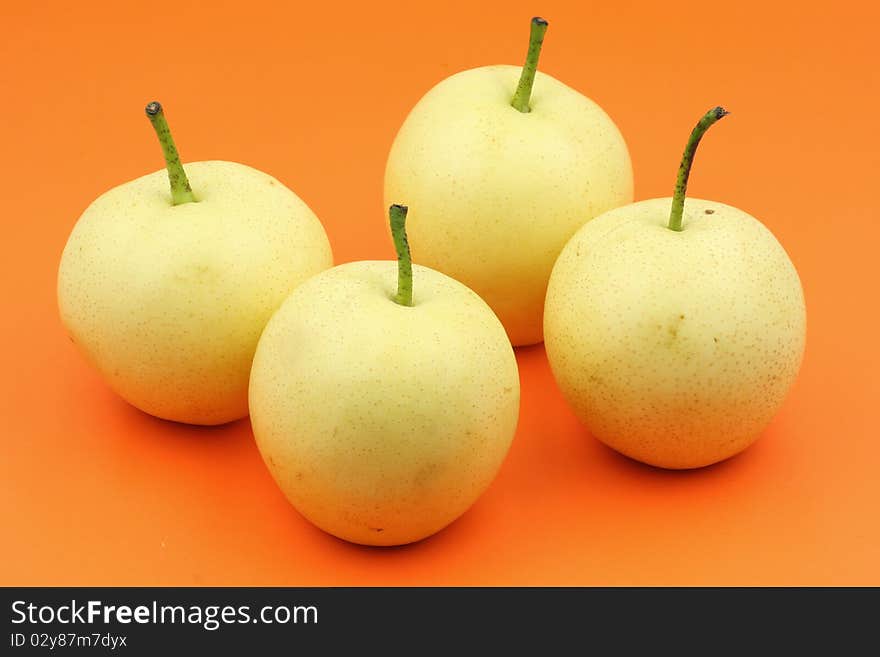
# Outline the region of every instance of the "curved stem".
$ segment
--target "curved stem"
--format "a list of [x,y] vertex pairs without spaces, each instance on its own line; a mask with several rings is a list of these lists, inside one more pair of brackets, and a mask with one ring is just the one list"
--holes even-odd
[[181,162],[173,139],[170,132],[161,104],[155,101],[148,104],[145,109],[147,115],[156,133],[163,151],[171,189],[172,204],[177,205],[195,201],[191,187]]
[[675,231],[681,231],[684,203],[689,175],[697,147],[705,132],[716,122],[730,113],[722,107],[718,106],[708,111],[700,120],[692,131],[683,154],[677,176],[668,228]]
[[392,299],[397,303],[404,306],[412,306],[413,288],[412,260],[405,228],[405,223],[408,210],[406,206],[394,204],[390,206],[389,213],[392,235],[398,261],[398,292]]
[[514,108],[523,113],[527,113],[531,111],[529,103],[545,32],[549,24],[544,18],[534,17],[531,21],[530,40],[526,59],[516,91],[511,102]]

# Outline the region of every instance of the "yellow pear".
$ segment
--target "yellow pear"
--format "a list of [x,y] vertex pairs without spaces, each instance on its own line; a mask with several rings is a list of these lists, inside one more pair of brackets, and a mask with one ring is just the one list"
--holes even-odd
[[687,179],[697,144],[707,128],[727,113],[717,107],[704,116],[693,131],[682,160],[674,197],[648,200],[608,211],[580,229],[565,247],[553,269],[548,288],[544,321],[546,351],[554,375],[566,399],[596,438],[629,457],[657,466],[678,469],[704,466],[731,457],[755,441],[778,410],[798,372],[805,343],[806,321],[804,299],[798,274],[782,246],[762,223],[739,209],[713,201],[685,199]]
[[632,168],[626,144],[615,124],[597,104],[551,76],[535,71],[547,22],[538,17],[532,20],[530,45],[525,66],[487,66],[458,73],[437,84],[413,107],[392,144],[385,172],[385,202],[404,197],[418,211],[411,219],[408,234],[421,263],[456,278],[478,293],[496,312],[514,345],[532,344],[542,341],[542,316],[547,282],[553,265],[563,246],[578,228],[598,214],[633,200]]
[[220,424],[246,416],[249,372],[257,341],[268,319],[295,286],[310,276],[333,265],[331,249],[322,225],[305,203],[275,178],[242,164],[222,161],[195,162],[182,166],[160,105],[152,102],[146,108],[165,152],[168,176],[161,170],[109,190],[94,201],[79,218],[64,249],[58,275],[58,300],[61,318],[70,336],[115,392],[133,405],[157,417],[195,424]]
[[514,352],[496,315],[471,289],[437,271],[411,264],[404,228],[406,208],[394,205],[389,213],[399,262],[383,261],[352,262],[324,271],[297,288],[268,323],[257,348],[250,383],[251,420],[257,445],[274,479],[296,509],[319,528],[342,539],[361,544],[394,545],[417,541],[442,529],[466,511],[492,482],[509,448],[518,421],[519,381]]

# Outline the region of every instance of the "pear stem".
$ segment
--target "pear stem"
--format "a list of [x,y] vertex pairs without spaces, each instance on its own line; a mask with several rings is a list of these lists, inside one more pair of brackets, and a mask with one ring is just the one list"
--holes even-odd
[[730,113],[722,107],[717,106],[706,113],[699,121],[692,131],[683,154],[678,172],[668,225],[669,230],[682,231],[683,212],[687,186],[690,172],[697,147],[701,139],[710,126]]
[[166,163],[170,186],[173,206],[196,201],[189,182],[179,156],[166,119],[161,104],[155,101],[148,104],[145,109],[147,115],[158,137]]
[[529,104],[544,37],[549,22],[540,17],[533,17],[531,21],[530,40],[526,59],[516,91],[511,102],[512,106],[520,112],[527,113],[531,111]]
[[391,230],[398,261],[398,292],[392,299],[401,306],[413,306],[413,279],[411,255],[405,228],[405,223],[408,210],[406,206],[394,204],[390,206],[389,213]]

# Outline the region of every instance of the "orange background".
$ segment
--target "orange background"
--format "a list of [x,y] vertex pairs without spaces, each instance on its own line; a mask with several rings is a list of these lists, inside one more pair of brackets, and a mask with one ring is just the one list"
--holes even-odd
[[[876,30],[880,13],[867,2],[801,3],[786,9],[770,2],[517,2],[369,3],[369,8],[318,2],[298,11],[282,2],[188,2],[139,3],[3,3],[0,48],[2,227],[2,442],[0,466],[0,583],[40,585],[685,584],[880,584],[880,441],[878,437],[878,210],[873,196],[880,180]],[[404,548],[372,549],[345,544],[312,527],[289,506],[261,463],[247,420],[209,430],[151,419],[113,396],[75,350],[60,325],[54,300],[57,265],[69,231],[84,208],[104,190],[162,166],[161,154],[142,108],[152,98],[163,101],[184,160],[223,158],[247,163],[279,177],[300,195],[324,221],[338,262],[393,256],[382,201],[383,164],[397,127],[425,90],[455,71],[487,64],[522,62],[533,13],[551,21],[540,67],[599,102],[619,124],[633,154],[637,199],[669,195],[686,134],[705,109],[721,103],[733,113],[705,138],[688,191],[743,208],[764,221],[785,245],[802,277],[808,308],[808,344],[801,376],[765,436],[739,457],[701,471],[668,473],[626,460],[591,438],[566,407],[551,377],[542,346],[521,349],[522,405],[519,432],[495,484],[465,516],[434,538]]]

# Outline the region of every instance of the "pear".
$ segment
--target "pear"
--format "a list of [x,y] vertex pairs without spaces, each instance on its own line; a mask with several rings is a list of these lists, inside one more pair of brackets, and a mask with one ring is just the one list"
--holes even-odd
[[516,359],[501,323],[479,296],[462,284],[435,270],[412,264],[404,226],[407,208],[394,204],[389,213],[399,261],[355,261],[324,271],[298,287],[270,320],[260,340],[254,360],[250,386],[251,422],[258,447],[273,477],[294,507],[317,527],[349,542],[372,545],[395,545],[413,542],[434,534],[463,514],[492,482],[508,450],[517,425],[520,391]]
[[216,425],[246,416],[249,373],[258,338],[271,315],[297,284],[332,265],[332,252],[322,224],[304,202],[272,176],[242,164],[223,161],[181,163],[161,106],[154,101],[145,107],[166,157],[167,175],[161,170],[116,187],[98,197],[78,219],[63,251],[58,274],[58,301],[61,319],[73,341],[116,393],[139,409],[161,418],[200,425]]
[[418,211],[409,224],[409,236],[421,263],[458,279],[479,294],[497,313],[514,345],[526,345],[542,341],[542,317],[546,288],[552,266],[565,243],[583,224],[602,212],[633,201],[632,167],[627,147],[616,125],[597,104],[551,76],[536,71],[547,22],[541,18],[533,18],[525,67],[489,66],[459,72],[436,85],[415,105],[396,135],[386,165],[384,189],[386,205],[394,198],[406,198]]
[[648,200],[611,210],[584,226],[566,245],[554,267],[548,287],[544,323],[546,352],[554,375],[565,397],[594,436],[619,452],[647,464],[674,469],[694,468],[718,462],[742,451],[758,438],[779,408],[798,373],[805,344],[806,319],[804,297],[798,274],[783,247],[761,222],[741,210],[722,203],[686,197],[686,187],[695,150],[705,130],[727,113],[719,107],[710,110],[694,128],[681,162],[674,197]]

